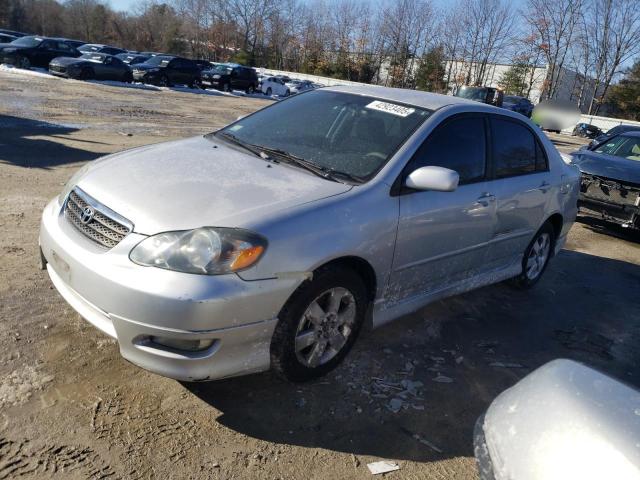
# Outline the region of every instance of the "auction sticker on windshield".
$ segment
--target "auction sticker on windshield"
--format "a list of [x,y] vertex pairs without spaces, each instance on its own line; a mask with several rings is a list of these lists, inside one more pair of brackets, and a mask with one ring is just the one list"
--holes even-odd
[[367,108],[380,111],[388,113],[402,117],[406,117],[411,114],[415,111],[415,109],[406,107],[399,105],[386,102],[378,101],[376,100],[365,106]]

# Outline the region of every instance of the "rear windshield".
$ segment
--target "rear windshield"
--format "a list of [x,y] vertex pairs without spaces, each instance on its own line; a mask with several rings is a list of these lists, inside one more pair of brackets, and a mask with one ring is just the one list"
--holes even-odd
[[232,135],[236,140],[246,144],[284,151],[320,166],[357,177],[363,181],[373,176],[391,157],[404,142],[431,114],[430,110],[371,97],[330,91],[312,91],[275,104],[235,123],[218,132]]
[[174,57],[159,56],[155,56],[146,61],[145,64],[153,66],[160,66],[164,67],[168,65],[168,64],[173,58]]
[[43,40],[43,39],[39,37],[21,37],[11,42],[12,46],[13,45],[24,47],[35,47],[41,44]]

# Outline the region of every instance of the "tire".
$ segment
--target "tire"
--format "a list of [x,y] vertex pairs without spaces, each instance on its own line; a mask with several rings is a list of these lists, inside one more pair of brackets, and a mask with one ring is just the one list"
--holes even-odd
[[31,68],[31,64],[30,59],[24,56],[19,56],[17,59],[17,66],[22,69],[27,69],[27,70]]
[[[550,223],[546,222],[535,235],[525,251],[522,262],[522,273],[509,281],[513,286],[520,289],[528,289],[532,287],[539,281],[543,274],[553,253],[555,246],[555,231]],[[541,248],[545,252],[543,256],[540,255]]]
[[124,75],[123,81],[126,83],[133,83],[133,77],[132,73],[128,73]]
[[92,70],[88,68],[86,68],[82,70],[78,78],[81,80],[89,80],[93,78],[94,76],[94,74]]
[[249,85],[251,86],[247,87],[246,92],[248,94],[253,94],[255,91],[255,89],[253,85]]
[[192,89],[203,89],[202,85],[200,80],[196,78],[197,79],[192,80],[189,86]]
[[272,91],[271,87],[268,87],[266,93],[267,96],[272,96]]
[[225,92],[231,92],[231,87],[229,83],[224,83],[222,86],[222,91]]
[[[337,266],[328,266],[318,270],[311,281],[305,281],[292,295],[279,314],[279,320],[273,335],[270,348],[271,366],[278,375],[291,382],[303,382],[325,375],[336,367],[348,353],[355,341],[363,323],[368,305],[368,298],[364,283],[360,276],[351,269]],[[331,308],[332,298],[339,302],[336,307]]]
[[171,85],[167,76],[166,75],[162,75],[159,80],[159,85],[162,87],[170,87]]
[[290,90],[287,89],[284,95],[284,97],[286,97],[290,96]]

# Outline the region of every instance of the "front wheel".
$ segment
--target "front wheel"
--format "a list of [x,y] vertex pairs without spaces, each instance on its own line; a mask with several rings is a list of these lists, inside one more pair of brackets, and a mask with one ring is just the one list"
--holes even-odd
[[327,267],[316,272],[313,279],[302,284],[291,297],[280,313],[279,320],[273,335],[270,349],[272,366],[277,373],[290,381],[299,382],[310,380],[324,375],[336,367],[348,353],[355,341],[365,317],[368,301],[364,284],[360,276],[350,269],[341,267]]
[[253,85],[249,85],[251,86],[247,87],[246,92],[248,94],[253,94],[255,91],[255,89]]
[[21,56],[17,58],[17,65],[19,68],[26,69],[30,69],[31,65],[30,61],[27,57]]
[[231,87],[229,83],[224,83],[222,87],[222,91],[227,93],[231,91]]
[[522,262],[522,273],[511,281],[512,285],[518,288],[525,289],[531,288],[539,281],[547,266],[555,245],[555,233],[553,228],[549,223],[545,223],[536,234],[526,249]]
[[169,87],[170,85],[170,83],[168,78],[166,75],[162,75],[159,80],[159,85],[162,87]]
[[268,87],[266,91],[266,95],[268,96],[272,96],[272,91],[271,87]]

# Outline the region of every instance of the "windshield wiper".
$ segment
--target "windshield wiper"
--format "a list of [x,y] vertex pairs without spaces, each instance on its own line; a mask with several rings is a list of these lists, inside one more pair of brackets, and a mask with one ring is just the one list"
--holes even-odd
[[222,132],[218,134],[223,137],[228,141],[249,151],[255,155],[261,158],[265,159],[263,155],[260,154],[262,149],[251,144],[243,142],[243,141],[233,134],[226,132]]
[[340,179],[346,179],[355,183],[363,183],[364,180],[360,177],[344,172],[319,165],[286,151],[279,149],[254,145],[257,148],[269,155],[276,155],[283,158],[286,161],[302,167],[323,178],[342,183]]

